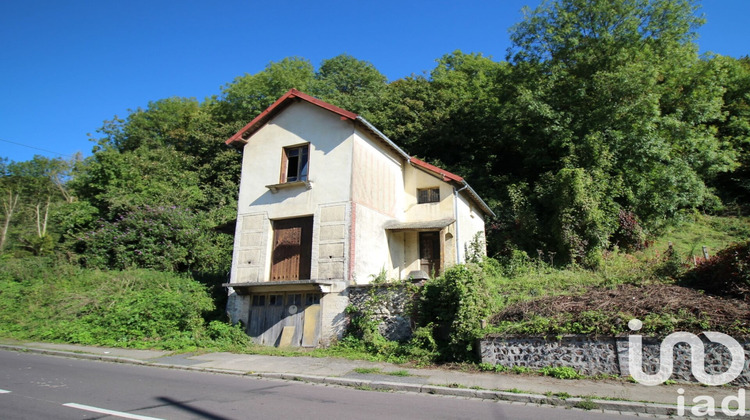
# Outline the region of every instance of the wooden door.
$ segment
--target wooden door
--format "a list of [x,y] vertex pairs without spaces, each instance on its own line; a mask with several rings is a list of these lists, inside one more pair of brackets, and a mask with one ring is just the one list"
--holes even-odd
[[[255,343],[274,346],[285,345],[296,347],[316,347],[320,340],[320,302],[322,295],[318,292],[289,292],[287,293],[266,293],[253,295],[249,314],[247,332]],[[288,335],[283,344],[285,331]]]
[[439,232],[419,232],[419,246],[421,269],[424,271],[431,277],[438,275],[440,270],[441,261],[440,254],[441,256],[440,247]]
[[273,222],[274,234],[272,257],[271,280],[276,281],[303,280],[310,279],[312,240],[312,233],[313,217],[308,217],[301,218],[278,220]]

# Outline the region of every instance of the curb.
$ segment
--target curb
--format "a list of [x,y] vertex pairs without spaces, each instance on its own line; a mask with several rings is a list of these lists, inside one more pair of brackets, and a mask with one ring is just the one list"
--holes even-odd
[[[128,364],[219,374],[225,374],[281,380],[341,386],[369,390],[419,393],[446,396],[539,405],[547,405],[601,412],[620,413],[669,417],[677,416],[677,406],[663,404],[575,397],[567,398],[549,397],[545,395],[476,389],[393,382],[287,373],[262,373],[166,364],[122,357],[17,346],[0,344],[0,349],[19,352]],[[715,418],[722,418],[717,412]]]

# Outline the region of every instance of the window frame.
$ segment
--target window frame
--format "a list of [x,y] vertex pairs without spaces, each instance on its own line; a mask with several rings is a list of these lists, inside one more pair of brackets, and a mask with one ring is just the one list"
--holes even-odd
[[[280,184],[299,182],[308,182],[309,178],[310,156],[310,143],[301,144],[283,147],[282,152],[282,158],[280,176]],[[290,161],[294,161],[292,158],[296,159],[296,174],[291,177],[289,171],[290,167]],[[297,151],[296,155],[292,154]]]
[[[440,194],[440,187],[431,187],[427,188],[417,188],[417,204],[439,203],[441,199]],[[422,193],[426,194],[424,201],[422,198]]]

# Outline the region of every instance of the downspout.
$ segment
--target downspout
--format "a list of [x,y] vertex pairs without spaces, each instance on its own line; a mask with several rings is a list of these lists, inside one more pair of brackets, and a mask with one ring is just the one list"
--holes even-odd
[[454,209],[455,231],[456,260],[456,264],[460,264],[461,260],[460,255],[461,252],[459,230],[459,224],[460,226],[458,215],[458,193],[469,187],[468,183],[463,181],[464,186],[457,190],[456,187],[453,187],[454,193]]

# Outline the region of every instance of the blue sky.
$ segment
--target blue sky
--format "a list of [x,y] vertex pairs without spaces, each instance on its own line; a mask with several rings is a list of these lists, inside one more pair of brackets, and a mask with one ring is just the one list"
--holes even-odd
[[[202,98],[219,94],[221,86],[244,74],[260,72],[268,63],[292,56],[304,57],[317,67],[322,60],[344,53],[370,62],[391,81],[433,69],[437,58],[452,51],[479,52],[502,61],[510,44],[508,29],[521,20],[521,6],[535,7],[539,0],[447,1],[337,1],[141,0],[7,0],[0,2],[0,156],[21,162],[39,154],[52,157],[80,152],[89,156],[93,144],[87,137],[115,115],[126,117],[129,109],[147,106],[149,101],[174,96]],[[699,30],[699,50],[737,57],[750,54],[749,0],[704,0],[702,10],[708,22]]]

